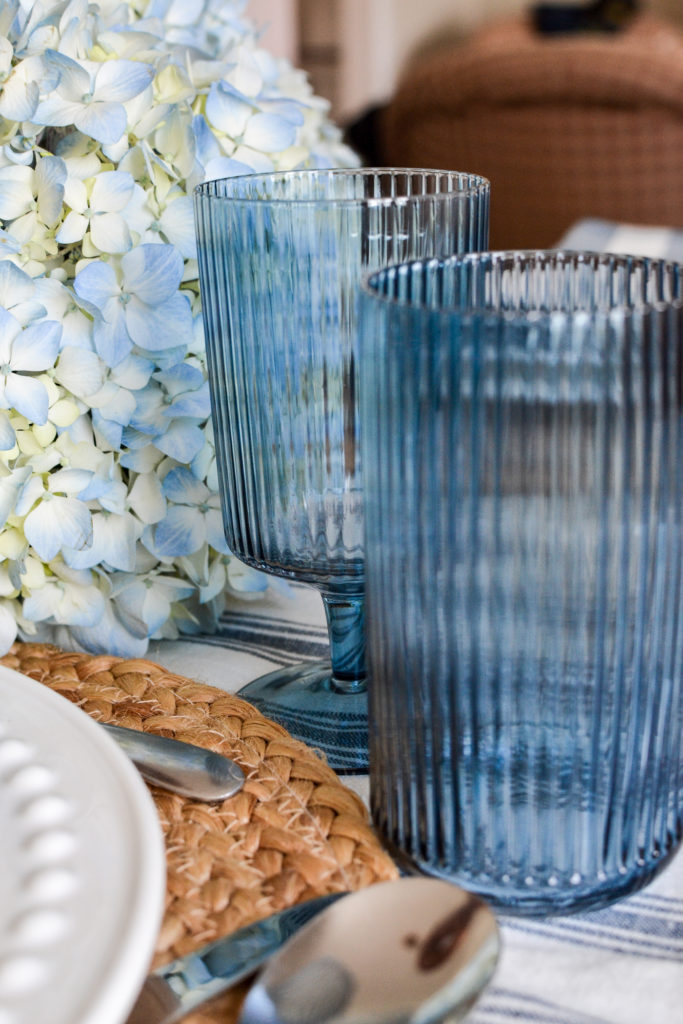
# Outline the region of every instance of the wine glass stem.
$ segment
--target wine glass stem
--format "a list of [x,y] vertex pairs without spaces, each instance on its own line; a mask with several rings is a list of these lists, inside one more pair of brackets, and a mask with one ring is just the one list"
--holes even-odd
[[331,684],[332,688],[342,693],[362,693],[366,687],[364,616],[364,595],[342,595],[323,593],[322,595],[328,627],[331,652],[332,673]]

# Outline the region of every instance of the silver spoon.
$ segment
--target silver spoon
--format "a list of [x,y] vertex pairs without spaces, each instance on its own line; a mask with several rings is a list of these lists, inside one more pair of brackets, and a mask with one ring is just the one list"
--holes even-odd
[[444,881],[425,878],[413,878],[371,886],[334,905],[308,924],[272,959],[246,997],[238,1024],[431,1024],[445,1020],[458,1021],[467,1013],[494,972],[501,944],[494,914],[480,899]]
[[208,802],[220,801],[233,795],[243,787],[244,773],[236,763],[225,756],[192,744],[111,724],[99,723],[118,744],[133,762],[141,774],[148,782],[187,797]]
[[423,877],[373,885],[353,894],[335,894],[316,898],[271,916],[158,969],[149,976],[126,1024],[173,1024],[208,999],[228,989],[255,972],[271,956],[272,960],[252,989],[244,1005],[239,1024],[324,1024],[386,1024],[428,1024],[445,1019],[459,1021],[492,976],[499,952],[499,934],[493,913],[481,900],[446,882]]

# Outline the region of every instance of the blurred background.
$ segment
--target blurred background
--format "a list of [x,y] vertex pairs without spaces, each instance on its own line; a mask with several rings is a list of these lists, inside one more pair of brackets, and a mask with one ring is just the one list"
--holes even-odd
[[248,0],[247,12],[263,30],[263,45],[307,71],[316,92],[330,100],[333,116],[365,163],[440,167],[482,173],[492,180],[491,246],[495,247],[540,247],[557,243],[575,223],[585,218],[671,229],[683,229],[683,0],[548,0],[538,5],[525,0]]

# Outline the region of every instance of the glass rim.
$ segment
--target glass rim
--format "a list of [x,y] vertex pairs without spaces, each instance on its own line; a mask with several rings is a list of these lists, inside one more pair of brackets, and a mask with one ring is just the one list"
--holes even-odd
[[665,258],[620,254],[578,249],[506,249],[453,254],[421,258],[374,269],[364,275],[361,281],[361,291],[368,299],[382,307],[443,315],[459,314],[463,317],[483,317],[532,321],[536,323],[548,318],[559,316],[609,316],[618,311],[626,317],[649,312],[660,312],[671,309],[683,311],[683,287],[681,297],[640,302],[636,305],[616,302],[612,306],[596,308],[592,310],[578,308],[540,309],[497,309],[481,305],[461,306],[451,304],[440,306],[381,293],[371,283],[403,268],[452,265],[484,262],[487,258],[493,265],[511,259],[527,258],[529,262],[545,260],[552,262],[569,267],[573,257],[575,264],[594,262],[596,268],[607,263],[643,269],[653,268],[660,271],[676,267],[683,283],[683,263]]
[[[193,192],[195,200],[210,200],[238,205],[248,204],[279,207],[310,207],[328,205],[337,207],[352,206],[389,206],[401,203],[449,201],[456,197],[476,196],[489,193],[491,188],[490,180],[481,175],[473,172],[434,168],[382,166],[366,166],[355,168],[306,168],[275,171],[254,172],[212,179],[195,186]],[[244,182],[249,179],[266,181],[293,178],[301,175],[338,177],[405,176],[424,177],[437,175],[452,179],[469,179],[469,183],[464,187],[448,191],[381,196],[337,197],[332,196],[312,197],[221,195],[211,194],[210,187],[222,182]]]

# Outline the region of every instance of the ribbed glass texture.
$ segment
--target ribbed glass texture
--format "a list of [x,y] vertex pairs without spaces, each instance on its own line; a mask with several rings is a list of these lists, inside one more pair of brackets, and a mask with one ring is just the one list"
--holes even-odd
[[427,261],[375,273],[363,293],[361,373],[366,520],[371,799],[374,821],[391,850],[409,867],[454,879],[511,912],[541,914],[601,906],[640,887],[667,863],[681,840],[683,820],[682,555],[683,441],[683,268],[652,261],[577,253],[512,253]]
[[227,539],[232,551],[250,565],[326,588],[359,590],[364,573],[357,381],[357,293],[362,273],[390,262],[485,247],[488,235],[488,183],[472,175],[440,172],[366,171],[300,171],[239,177],[209,182],[195,192],[201,285],[211,377],[217,451]]

